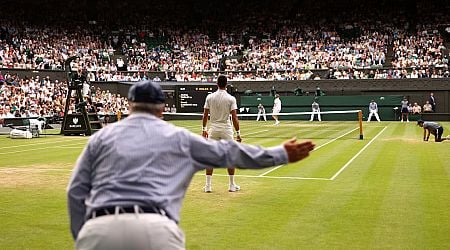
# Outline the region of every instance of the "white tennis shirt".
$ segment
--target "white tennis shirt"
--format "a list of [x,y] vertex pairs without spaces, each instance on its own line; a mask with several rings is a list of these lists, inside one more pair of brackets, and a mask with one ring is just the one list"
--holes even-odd
[[232,123],[230,119],[230,111],[237,109],[237,105],[235,97],[234,97],[229,94],[224,90],[219,89],[215,92],[210,94],[206,97],[204,108],[209,109],[210,113],[210,127],[220,129],[232,129]]

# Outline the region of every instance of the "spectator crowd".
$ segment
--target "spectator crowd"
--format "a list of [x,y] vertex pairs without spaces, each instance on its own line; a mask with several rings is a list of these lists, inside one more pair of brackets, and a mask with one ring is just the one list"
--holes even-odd
[[[200,22],[185,13],[186,6],[182,3],[175,4],[171,9],[177,17],[191,18],[189,22],[182,23],[181,18],[175,18],[171,15],[160,17],[157,10],[165,7],[162,3],[138,7],[151,10],[158,18],[152,18],[142,15],[127,23],[123,20],[114,25],[105,17],[100,21],[88,21],[87,17],[81,17],[69,23],[58,21],[47,23],[19,21],[5,17],[1,18],[0,55],[0,68],[63,70],[65,61],[72,56],[78,56],[70,65],[74,70],[81,69],[89,73],[88,78],[92,81],[137,81],[147,78],[146,72],[164,72],[162,80],[191,81],[206,81],[219,72],[227,72],[232,80],[298,80],[331,78],[340,79],[449,77],[448,64],[449,53],[444,41],[444,31],[439,24],[450,24],[448,15],[437,15],[439,8],[430,10],[417,0],[417,17],[408,19],[406,6],[394,6],[387,12],[381,5],[388,1],[382,1],[369,6],[364,2],[348,0],[354,9],[336,5],[335,9],[326,11],[327,1],[306,11],[302,8],[292,6],[292,1],[282,1],[275,6],[263,2],[259,4],[231,1],[235,8],[225,5],[220,13],[211,12]],[[125,10],[115,13],[125,1],[109,11],[119,19],[124,15],[134,16],[137,7],[128,6]],[[313,73],[317,70],[331,70],[332,74],[326,75]],[[206,1],[196,6],[204,10],[211,4]]]
[[[95,1],[95,5],[87,1],[64,1],[64,6],[55,0],[31,1],[27,4],[11,1],[3,7],[0,19],[0,71],[5,73],[0,75],[0,117],[54,116],[61,117],[65,103],[66,83],[51,79],[35,77],[22,79],[6,72],[10,69],[43,70],[66,70],[68,66],[73,70],[85,72],[88,81],[137,81],[151,79],[158,81],[202,81],[215,82],[219,74],[225,73],[232,81],[265,81],[339,79],[441,78],[450,76],[449,69],[450,16],[445,11],[450,7],[446,1],[361,1],[353,0],[297,1],[291,0],[269,1],[190,1],[182,2],[173,0],[159,1]],[[99,112],[107,114],[128,110],[126,99],[115,94],[92,89],[87,102]],[[69,112],[76,112],[76,105],[71,102]],[[69,65],[64,65],[68,59],[75,56]],[[47,13],[44,19],[40,13]]]
[[[57,80],[53,80],[48,77],[42,79],[38,76],[29,78],[16,78],[12,84],[4,81],[0,81],[0,125],[4,125],[4,118],[29,118],[44,117],[55,122],[61,121],[64,115],[66,102],[66,98],[68,91],[67,82],[61,82]],[[84,96],[87,106],[88,112],[97,112],[100,116],[113,115],[117,113],[128,114],[128,99],[117,94],[111,93],[107,90],[91,88]],[[80,112],[79,105],[75,102],[75,98],[71,98],[68,110],[68,114]],[[10,78],[7,74],[5,78]]]

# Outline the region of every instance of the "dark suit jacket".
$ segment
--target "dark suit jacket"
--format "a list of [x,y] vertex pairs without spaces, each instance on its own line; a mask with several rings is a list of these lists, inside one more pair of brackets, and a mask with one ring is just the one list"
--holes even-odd
[[428,100],[429,102],[432,106],[432,109],[434,113],[436,110],[436,99],[435,97],[430,95]]

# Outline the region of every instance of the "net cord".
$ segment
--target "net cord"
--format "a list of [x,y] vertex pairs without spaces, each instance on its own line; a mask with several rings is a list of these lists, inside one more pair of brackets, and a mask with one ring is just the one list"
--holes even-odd
[[[316,112],[293,112],[291,113],[266,113],[266,116],[271,115],[287,116],[302,115],[307,115],[316,114]],[[322,111],[318,112],[322,115],[323,114],[344,114],[353,113],[357,114],[362,110],[347,110],[345,111]],[[179,113],[163,112],[163,115],[176,115],[195,116],[203,116],[203,113]],[[253,114],[238,114],[238,117],[252,117],[257,116],[257,112]]]

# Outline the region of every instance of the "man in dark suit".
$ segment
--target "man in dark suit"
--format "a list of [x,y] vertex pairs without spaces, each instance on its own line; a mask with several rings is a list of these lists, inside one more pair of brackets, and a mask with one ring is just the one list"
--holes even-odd
[[434,94],[435,93],[431,92],[428,100],[429,102],[432,106],[432,111],[435,112],[436,112],[436,101],[434,95]]

